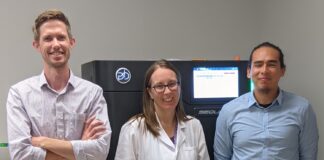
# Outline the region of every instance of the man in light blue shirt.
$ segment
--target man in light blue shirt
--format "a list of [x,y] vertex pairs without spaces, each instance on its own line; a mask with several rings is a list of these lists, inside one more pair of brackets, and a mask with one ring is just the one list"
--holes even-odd
[[278,84],[280,79],[284,76],[285,72],[284,56],[280,48],[268,42],[264,42],[253,49],[250,56],[249,66],[246,75],[254,81],[254,90],[239,97],[224,105],[217,119],[214,144],[214,156],[216,160],[242,159],[247,160],[266,160],[270,159],[295,160],[313,160],[317,159],[318,138],[319,138],[315,113],[307,99],[285,91],[279,88]]

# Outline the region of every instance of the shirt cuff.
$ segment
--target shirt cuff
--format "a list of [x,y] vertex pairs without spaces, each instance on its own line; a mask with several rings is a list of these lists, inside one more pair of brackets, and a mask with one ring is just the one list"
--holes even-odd
[[85,147],[82,146],[83,144],[81,140],[76,140],[74,141],[70,141],[72,145],[73,150],[75,158],[77,159],[75,160],[87,160],[86,155],[84,152],[83,148]]
[[33,159],[41,160],[45,160],[46,154],[46,150],[38,147],[33,147]]

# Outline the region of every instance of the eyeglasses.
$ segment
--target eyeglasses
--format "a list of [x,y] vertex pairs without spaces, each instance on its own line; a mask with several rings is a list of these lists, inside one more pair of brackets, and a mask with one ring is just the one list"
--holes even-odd
[[171,91],[176,91],[178,88],[178,84],[179,86],[180,82],[171,82],[165,85],[161,84],[159,84],[151,87],[149,88],[153,88],[157,93],[162,93],[164,92],[166,87]]

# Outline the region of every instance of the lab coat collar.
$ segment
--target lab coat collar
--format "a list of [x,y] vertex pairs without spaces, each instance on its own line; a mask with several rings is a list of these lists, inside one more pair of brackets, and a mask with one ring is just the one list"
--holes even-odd
[[177,148],[182,145],[186,138],[184,135],[185,135],[185,129],[186,127],[184,123],[178,121],[177,135],[176,139],[176,143],[174,144],[169,137],[162,127],[162,126],[158,117],[156,113],[155,112],[157,120],[161,129],[160,128],[159,134],[161,135],[157,138],[163,143],[167,145],[171,150],[176,151]]
[[185,122],[179,121],[178,120],[178,124],[177,137],[177,144],[176,142],[178,149],[185,141],[186,137],[185,134],[186,136],[185,131],[186,127]]

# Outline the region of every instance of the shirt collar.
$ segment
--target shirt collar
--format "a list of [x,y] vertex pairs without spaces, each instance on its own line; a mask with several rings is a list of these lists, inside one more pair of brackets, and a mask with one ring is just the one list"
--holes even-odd
[[[272,105],[270,106],[269,107],[273,106],[275,104],[277,104],[277,106],[282,106],[283,98],[283,90],[279,89],[279,95],[274,100],[272,103]],[[257,102],[254,96],[253,91],[252,91],[250,92],[249,93],[248,103],[247,107],[249,108],[253,106],[258,106],[257,103]]]
[[[70,76],[68,81],[68,85],[71,85],[74,89],[77,84],[76,78],[72,71],[70,70],[69,69]],[[41,87],[45,85],[49,86],[49,85],[46,79],[45,75],[44,70],[43,70],[40,75],[40,78],[39,87]]]

